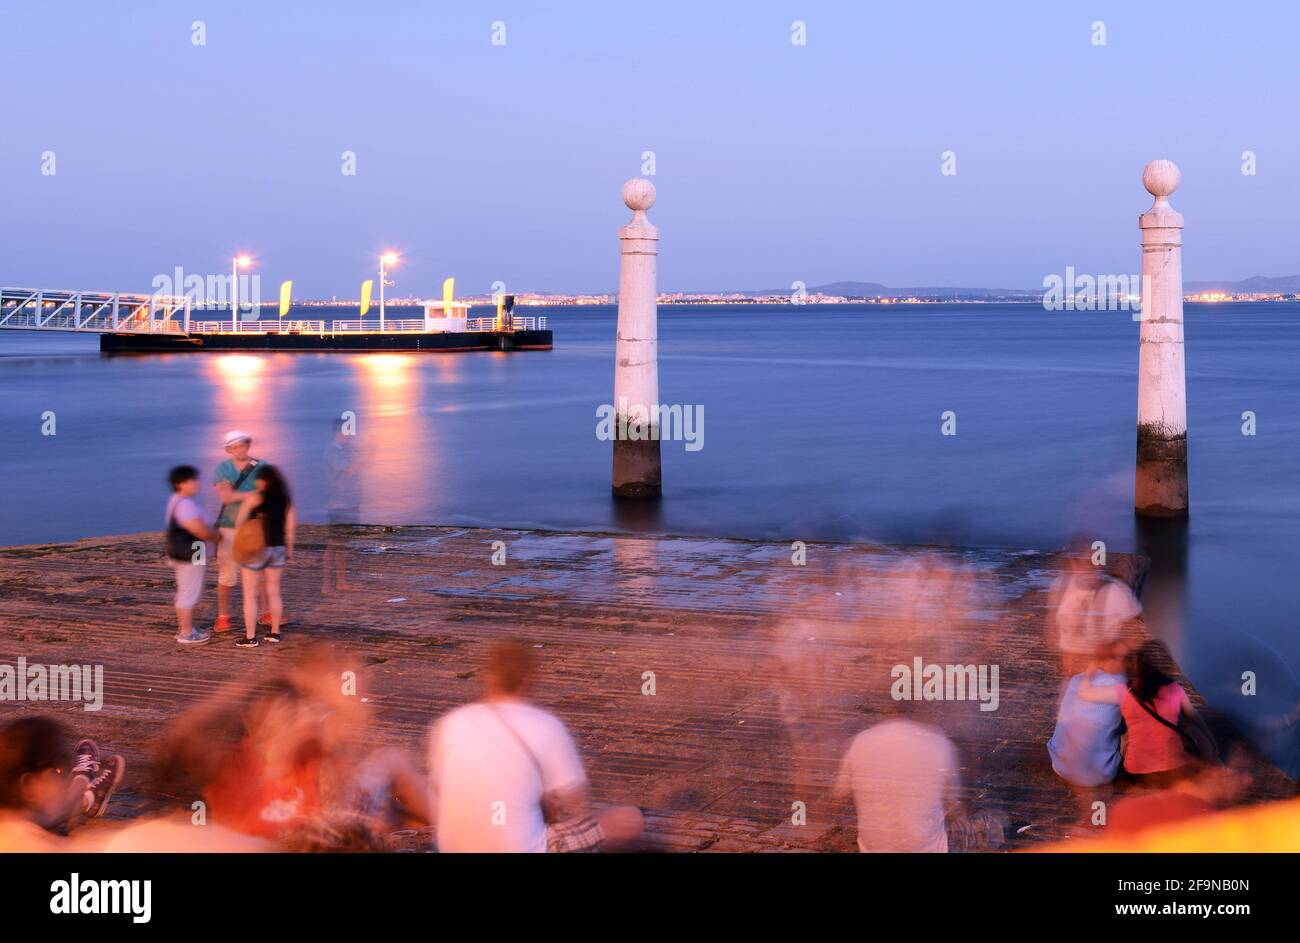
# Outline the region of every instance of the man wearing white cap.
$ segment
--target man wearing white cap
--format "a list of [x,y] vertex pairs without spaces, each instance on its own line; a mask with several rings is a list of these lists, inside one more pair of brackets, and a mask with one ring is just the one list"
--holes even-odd
[[213,632],[230,630],[229,610],[231,589],[239,583],[239,566],[234,557],[235,521],[244,495],[256,491],[255,482],[259,460],[250,457],[251,436],[240,430],[231,430],[225,435],[224,448],[231,457],[218,465],[214,474],[214,484],[222,504],[221,511],[217,521],[220,538],[218,557],[218,615]]

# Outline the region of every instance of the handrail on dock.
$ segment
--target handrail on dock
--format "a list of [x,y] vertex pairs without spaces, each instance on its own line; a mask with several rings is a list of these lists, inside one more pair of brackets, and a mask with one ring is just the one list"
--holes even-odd
[[[411,319],[387,320],[381,332],[378,319],[326,320],[195,320],[193,300],[185,297],[120,293],[16,288],[0,288],[0,329],[21,330],[129,334],[269,334],[284,333],[317,334],[495,332],[499,329],[496,317]],[[546,317],[510,317],[510,331],[546,330]]]

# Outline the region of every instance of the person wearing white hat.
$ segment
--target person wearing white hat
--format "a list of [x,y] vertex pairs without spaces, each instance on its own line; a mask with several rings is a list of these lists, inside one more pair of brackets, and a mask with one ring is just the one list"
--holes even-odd
[[231,456],[216,467],[213,481],[222,505],[217,523],[220,536],[218,556],[218,615],[213,631],[222,632],[231,629],[229,613],[231,591],[240,581],[240,568],[234,557],[234,543],[235,525],[240,505],[245,495],[256,491],[255,481],[260,460],[250,457],[251,435],[237,428],[226,433],[223,449]]

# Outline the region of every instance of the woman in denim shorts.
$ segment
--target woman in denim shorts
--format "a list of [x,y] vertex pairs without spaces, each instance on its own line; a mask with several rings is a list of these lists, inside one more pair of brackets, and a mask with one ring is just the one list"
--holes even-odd
[[256,479],[256,491],[242,502],[236,527],[249,519],[261,520],[266,546],[258,558],[242,565],[242,575],[245,627],[245,636],[235,642],[237,646],[245,648],[257,647],[259,643],[256,634],[259,590],[263,590],[270,611],[271,631],[262,640],[269,643],[279,643],[281,639],[280,629],[283,616],[281,581],[283,569],[292,558],[296,519],[287,484],[277,467],[263,463]]

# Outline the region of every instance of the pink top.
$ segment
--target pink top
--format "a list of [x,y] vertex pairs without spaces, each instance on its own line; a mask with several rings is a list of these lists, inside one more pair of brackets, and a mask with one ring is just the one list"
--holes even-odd
[[[1138,701],[1131,691],[1126,690],[1119,705],[1129,734],[1124,756],[1124,767],[1128,772],[1138,774],[1158,772],[1175,769],[1187,764],[1190,760],[1183,748],[1180,734],[1156,720]],[[1159,689],[1153,705],[1159,715],[1171,723],[1177,725],[1181,711],[1191,707],[1183,688],[1176,681]]]

